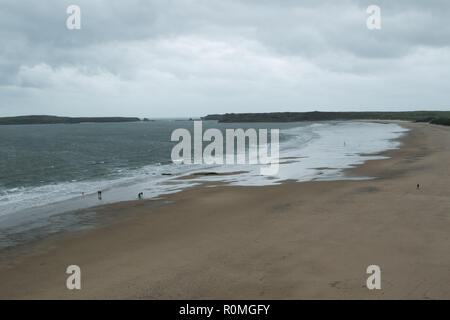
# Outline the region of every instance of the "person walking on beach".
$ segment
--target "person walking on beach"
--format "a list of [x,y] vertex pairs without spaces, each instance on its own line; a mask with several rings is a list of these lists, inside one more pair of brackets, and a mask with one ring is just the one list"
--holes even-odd
[[419,186],[421,185],[417,184],[416,188],[417,190],[421,187]]
[[98,191],[97,195],[98,193],[98,200],[102,200],[102,192],[100,191]]
[[143,192],[140,192],[138,195],[138,199],[140,199],[140,201],[143,197]]

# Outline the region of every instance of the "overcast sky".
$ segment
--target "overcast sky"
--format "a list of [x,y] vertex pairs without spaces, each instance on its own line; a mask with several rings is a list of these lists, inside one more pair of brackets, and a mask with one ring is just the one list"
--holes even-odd
[[[328,1],[312,0],[154,0],[150,1],[128,0],[70,0],[32,1],[0,0],[0,116],[47,114],[75,116],[129,116],[152,117],[201,116],[206,114],[232,112],[382,110],[450,110],[450,0],[394,0],[382,1],[332,0]],[[70,30],[66,28],[67,6],[75,4],[81,8],[81,30]],[[373,4],[381,7],[381,30],[368,30],[366,8]]]

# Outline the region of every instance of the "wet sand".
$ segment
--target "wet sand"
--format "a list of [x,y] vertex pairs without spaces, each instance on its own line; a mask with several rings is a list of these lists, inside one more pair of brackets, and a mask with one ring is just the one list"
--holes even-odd
[[[402,139],[403,147],[385,153],[391,159],[371,161],[348,171],[348,175],[378,177],[373,180],[314,182],[297,183],[289,181],[279,186],[249,187],[195,187],[156,201],[136,201],[104,206],[99,211],[124,217],[97,229],[73,232],[50,237],[29,245],[27,252],[10,250],[7,255],[0,253],[0,299],[122,299],[402,299],[450,299],[450,131],[449,127],[401,122],[403,126],[413,129]],[[81,266],[81,290],[66,290],[66,267],[73,264]],[[366,285],[366,268],[373,264],[381,266],[381,290],[367,290]]]

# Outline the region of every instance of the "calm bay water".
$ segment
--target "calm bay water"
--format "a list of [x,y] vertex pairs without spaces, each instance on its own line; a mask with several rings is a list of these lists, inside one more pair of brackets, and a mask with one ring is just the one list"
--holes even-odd
[[[173,170],[170,157],[172,148],[176,143],[170,141],[172,131],[178,128],[186,128],[192,131],[193,121],[180,121],[160,120],[149,122],[123,123],[91,123],[81,124],[0,126],[0,215],[29,207],[65,199],[85,193],[91,193],[108,186],[108,182],[124,179],[131,179],[136,176],[169,173]],[[203,125],[204,129],[214,127],[223,130],[227,128],[272,127],[291,128],[299,124],[220,124],[214,121],[204,121]],[[281,140],[285,139],[282,135]]]

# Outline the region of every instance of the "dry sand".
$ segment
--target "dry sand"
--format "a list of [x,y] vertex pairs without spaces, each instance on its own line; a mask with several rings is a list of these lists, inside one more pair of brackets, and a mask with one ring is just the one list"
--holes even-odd
[[[98,208],[104,212],[123,212],[124,218],[95,230],[70,233],[31,244],[33,253],[20,254],[13,260],[3,258],[0,263],[0,298],[53,298],[76,299],[80,298],[211,299],[439,299],[450,299],[450,182],[449,178],[450,128],[424,124],[401,123],[413,130],[403,139],[404,147],[386,153],[391,159],[370,161],[347,173],[351,175],[379,177],[374,180],[294,183],[288,182],[279,186],[195,188],[171,195],[160,201],[127,202]],[[80,265],[82,272],[82,290],[66,290],[66,267],[73,264]],[[365,285],[367,277],[366,267],[373,264],[380,265],[382,274],[382,290],[368,290]],[[422,188],[416,190],[417,182]]]

